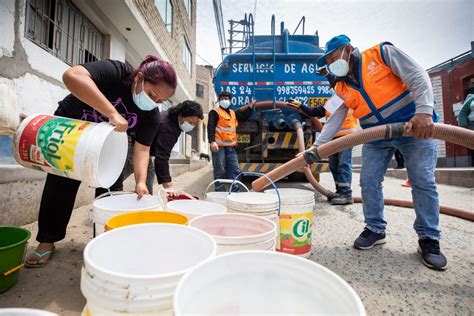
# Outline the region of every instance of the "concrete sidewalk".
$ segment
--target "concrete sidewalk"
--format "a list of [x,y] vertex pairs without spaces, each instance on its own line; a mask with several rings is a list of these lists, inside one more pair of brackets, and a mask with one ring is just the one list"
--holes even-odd
[[[364,227],[361,204],[339,207],[329,205],[322,197],[317,195],[313,241],[313,253],[310,259],[329,268],[348,282],[360,296],[369,315],[436,315],[470,315],[474,314],[474,251],[472,246],[474,237],[473,223],[452,217],[441,215],[441,226],[443,233],[442,248],[448,258],[449,264],[448,270],[444,272],[430,270],[421,264],[419,256],[416,252],[417,237],[412,228],[415,216],[413,210],[394,207],[386,207],[386,218],[389,224],[387,234],[387,244],[367,251],[353,250],[352,243]],[[54,259],[45,267],[40,269],[24,269],[16,286],[0,296],[0,307],[28,307],[48,310],[64,315],[79,315],[85,303],[80,290],[80,267],[82,263],[82,251],[93,234],[87,216],[88,206],[75,209],[69,226],[67,238],[58,244]],[[205,168],[200,170],[186,173],[174,179],[175,185],[188,193],[202,195],[205,188],[212,179],[211,168]],[[438,185],[442,204],[463,208],[474,208],[474,189],[470,189],[444,185]],[[384,184],[386,197],[399,198],[410,198],[410,188],[401,187],[402,179],[387,178]],[[281,181],[278,186],[285,187],[309,188],[308,184]],[[331,189],[333,184],[330,174],[326,173],[321,176],[321,183]],[[33,232],[30,247],[35,245],[36,223],[25,226]],[[354,174],[353,187],[355,194],[359,194],[358,175]],[[291,277],[291,270],[287,276]]]

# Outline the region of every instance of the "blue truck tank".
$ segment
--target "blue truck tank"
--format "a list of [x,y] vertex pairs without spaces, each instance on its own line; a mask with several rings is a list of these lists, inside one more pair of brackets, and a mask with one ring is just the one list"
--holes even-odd
[[[214,83],[216,94],[225,91],[231,92],[231,109],[237,109],[250,103],[252,99],[259,101],[267,101],[268,106],[256,108],[249,121],[239,124],[238,130],[239,138],[237,151],[242,171],[265,172],[293,158],[298,151],[295,131],[292,127],[291,122],[296,119],[303,123],[306,143],[308,147],[314,140],[310,120],[291,108],[279,107],[276,103],[285,102],[289,99],[295,99],[312,107],[322,105],[330,96],[330,85],[326,78],[318,74],[316,62],[324,52],[319,46],[319,37],[315,35],[290,35],[287,29],[282,25],[280,35],[250,35],[247,40],[246,47],[237,52],[226,56],[215,72]],[[325,171],[327,164],[315,164],[315,171]],[[274,19],[272,19],[272,30],[274,30]]]

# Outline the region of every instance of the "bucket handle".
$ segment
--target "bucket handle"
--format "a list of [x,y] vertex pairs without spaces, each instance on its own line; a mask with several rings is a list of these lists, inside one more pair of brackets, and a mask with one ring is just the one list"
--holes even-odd
[[232,184],[236,183],[240,185],[248,192],[250,191],[247,186],[240,181],[239,180],[225,179],[217,179],[213,181],[207,186],[204,195],[206,199],[207,194],[209,191],[209,190],[214,183],[219,182],[228,184]]
[[230,186],[229,193],[232,193],[231,190],[234,184],[234,182],[240,182],[238,179],[242,176],[253,176],[264,177],[268,180],[275,190],[276,194],[277,192],[278,202],[278,216],[280,216],[281,206],[281,199],[279,191],[276,185],[273,180],[269,178],[266,174],[262,173],[254,172],[242,172],[238,174],[233,181],[232,185]]
[[171,192],[176,192],[181,195],[183,195],[187,197],[191,200],[196,200],[196,198],[189,194],[185,192],[180,190],[160,189],[159,192],[160,203],[163,208],[163,211],[169,210],[168,209],[165,201],[167,201],[166,193]]
[[25,264],[23,263],[20,264],[13,268],[3,273],[3,276],[6,277],[7,277],[12,274],[16,272],[22,268],[23,268]]

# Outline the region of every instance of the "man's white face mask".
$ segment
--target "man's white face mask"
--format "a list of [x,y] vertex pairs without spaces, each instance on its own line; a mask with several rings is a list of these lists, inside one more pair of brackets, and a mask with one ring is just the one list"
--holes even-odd
[[344,50],[345,52],[345,47],[344,47],[340,58],[335,61],[328,66],[330,72],[336,76],[339,77],[343,77],[347,75],[349,71],[349,63],[343,58]]

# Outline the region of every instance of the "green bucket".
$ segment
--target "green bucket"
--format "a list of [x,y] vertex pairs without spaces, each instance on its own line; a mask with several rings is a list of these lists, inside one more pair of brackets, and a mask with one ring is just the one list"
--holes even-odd
[[0,294],[11,287],[17,282],[20,270],[23,266],[23,261],[28,239],[30,238],[31,234],[28,230],[21,228],[4,226],[0,226]]

